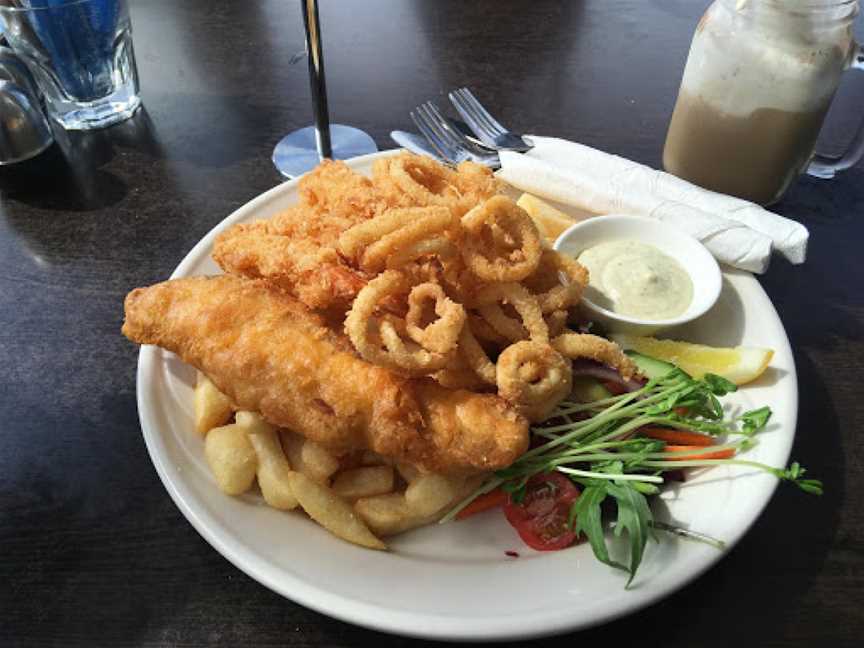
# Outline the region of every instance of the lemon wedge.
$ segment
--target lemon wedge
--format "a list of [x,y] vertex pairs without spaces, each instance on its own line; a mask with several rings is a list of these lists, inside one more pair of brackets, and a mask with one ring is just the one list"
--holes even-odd
[[672,340],[661,340],[650,337],[623,335],[612,335],[613,340],[626,350],[630,350],[671,363],[679,367],[696,379],[701,378],[707,373],[719,375],[736,384],[741,385],[757,379],[767,368],[775,352],[770,349],[750,347],[723,348]]
[[534,221],[540,232],[550,244],[556,240],[561,233],[577,221],[548,203],[535,196],[528,193],[523,193],[516,204],[527,212]]

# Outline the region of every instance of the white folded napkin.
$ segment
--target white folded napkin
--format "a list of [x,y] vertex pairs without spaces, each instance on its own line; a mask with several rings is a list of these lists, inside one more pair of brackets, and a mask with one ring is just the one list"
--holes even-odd
[[555,138],[530,136],[536,147],[526,154],[500,152],[502,169],[497,174],[505,181],[521,190],[597,214],[622,213],[642,214],[671,223],[700,240],[719,261],[740,269],[760,273],[767,269],[772,247],[796,264],[805,261],[808,232],[803,225],[775,214],[747,201],[706,190],[671,175],[632,161],[572,142]]

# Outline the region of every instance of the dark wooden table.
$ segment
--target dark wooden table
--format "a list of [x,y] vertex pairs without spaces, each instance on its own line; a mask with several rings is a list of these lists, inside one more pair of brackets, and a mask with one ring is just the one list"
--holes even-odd
[[[311,121],[306,63],[289,64],[303,44],[297,1],[137,0],[131,4],[145,109],[129,122],[100,132],[62,135],[52,150],[29,162],[0,170],[0,646],[267,646],[406,645],[414,642],[353,627],[308,610],[269,591],[240,572],[209,546],[182,517],[157,478],[141,437],[135,402],[136,348],[119,335],[125,292],[164,279],[199,238],[234,209],[281,181],[269,158],[280,136]],[[762,281],[787,327],[799,373],[801,401],[795,456],[825,481],[826,495],[819,500],[782,487],[743,541],[718,566],[672,597],[631,617],[565,639],[578,645],[619,640],[650,646],[853,646],[864,636],[864,456],[864,394],[860,367],[864,364],[864,168],[855,168],[831,182],[801,179],[777,209],[809,226],[812,241],[807,265],[796,267],[777,261]],[[345,2],[323,0],[322,21],[333,119],[364,128],[386,149],[391,128],[410,128],[409,108],[468,83],[510,124],[531,132],[561,135],[656,166],[692,31],[705,2],[670,0],[527,2],[492,0],[470,3],[388,0]],[[829,144],[839,145],[857,119],[864,94],[861,79],[852,78],[844,86],[828,128]]]

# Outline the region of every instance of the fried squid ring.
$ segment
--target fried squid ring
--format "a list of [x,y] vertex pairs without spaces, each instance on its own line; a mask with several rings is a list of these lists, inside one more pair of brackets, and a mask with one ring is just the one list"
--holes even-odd
[[496,385],[496,366],[490,359],[475,337],[469,325],[465,325],[462,329],[459,340],[459,347],[460,353],[465,362],[483,382],[493,385]]
[[403,268],[410,263],[424,257],[429,257],[450,258],[457,253],[456,248],[453,243],[444,235],[419,241],[395,252],[391,255],[387,257],[385,266],[389,269],[399,269]]
[[507,400],[516,404],[527,418],[532,421],[540,421],[549,415],[561,400],[569,394],[572,388],[572,370],[570,362],[547,343],[532,341],[521,341],[510,346],[501,353],[496,366],[499,395]]
[[431,352],[419,347],[412,342],[407,343],[401,338],[396,325],[388,318],[375,318],[376,307],[384,300],[407,293],[410,286],[406,277],[401,272],[389,270],[371,280],[358,294],[345,320],[345,330],[355,348],[366,361],[412,376],[425,375],[443,368],[451,358],[450,354]]
[[389,210],[385,213],[351,227],[340,235],[338,243],[340,252],[347,258],[359,263],[362,269],[371,272],[379,272],[386,267],[397,267],[393,263],[409,262],[425,254],[446,250],[452,247],[443,234],[447,229],[456,227],[458,221],[451,211],[443,207],[416,207]]
[[427,206],[442,206],[450,208],[458,208],[462,195],[459,189],[456,172],[429,158],[406,153],[377,161],[373,166],[373,181],[396,199],[397,204]]
[[478,340],[490,343],[497,346],[503,347],[508,345],[512,342],[496,331],[482,316],[469,312],[467,321],[474,335]]
[[528,339],[529,336],[527,331],[520,321],[508,315],[498,303],[494,303],[481,306],[477,309],[486,324],[494,330],[499,335],[509,342],[513,342]]
[[552,347],[566,357],[572,359],[587,358],[616,369],[623,379],[628,380],[637,372],[636,366],[617,344],[598,336],[590,334],[566,333],[554,338],[551,342]]
[[[502,283],[498,284],[492,284],[480,289],[474,299],[478,310],[488,305],[503,303],[509,304],[515,309],[522,319],[522,323],[530,339],[542,342],[549,342],[548,328],[537,300],[521,285],[517,283]],[[491,327],[495,328],[494,324],[490,323]]]
[[462,354],[458,354],[448,363],[447,367],[433,374],[433,377],[440,385],[449,389],[465,389],[473,391],[488,391],[492,388],[492,384],[486,382],[480,378],[474,370],[470,367]]
[[555,310],[545,315],[544,319],[545,319],[549,332],[550,339],[551,338],[557,337],[566,331],[569,317],[568,311],[563,309]]
[[461,220],[464,236],[461,250],[464,260],[473,273],[485,281],[507,282],[523,280],[535,271],[539,263],[542,249],[538,229],[530,216],[506,196],[495,196],[468,212]]
[[[589,278],[587,269],[569,256],[550,249],[544,249],[536,273],[525,281],[525,285],[536,295],[542,311],[546,314],[558,310],[563,310],[578,304]],[[560,281],[563,275],[565,283]]]
[[[448,298],[440,285],[429,282],[414,286],[408,297],[408,312],[405,319],[407,335],[427,350],[444,354],[456,347],[463,326],[466,320],[466,313],[464,307]],[[425,306],[429,301],[433,302],[434,310],[437,320],[423,326]]]

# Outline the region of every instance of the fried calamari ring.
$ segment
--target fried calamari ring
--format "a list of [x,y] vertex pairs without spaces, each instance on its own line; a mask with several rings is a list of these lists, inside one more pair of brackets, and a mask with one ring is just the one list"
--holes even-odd
[[521,281],[533,273],[539,264],[541,253],[540,235],[534,222],[528,214],[507,197],[498,195],[491,198],[467,213],[461,220],[464,237],[461,249],[465,262],[472,272],[485,281]]
[[498,303],[494,303],[481,306],[477,309],[483,320],[490,327],[498,334],[504,338],[509,342],[513,342],[528,339],[529,335],[526,329],[519,320],[508,315]]
[[462,329],[459,340],[459,347],[460,353],[465,362],[482,381],[491,385],[496,385],[496,366],[491,360],[479,343],[471,330],[470,326],[466,325]]
[[633,362],[622,350],[617,344],[598,336],[590,334],[566,333],[554,338],[551,342],[552,347],[566,357],[572,359],[587,358],[616,369],[623,379],[628,380],[637,372],[637,367]]
[[572,386],[572,370],[570,362],[547,343],[526,340],[513,344],[503,351],[499,357],[496,366],[499,395],[518,406],[524,415],[532,421],[540,421],[550,414],[561,400],[570,393]]
[[408,206],[444,206],[452,209],[458,207],[462,195],[458,187],[456,172],[429,158],[406,153],[377,161],[373,166],[373,182],[393,196],[397,204]]
[[549,332],[550,339],[560,335],[566,331],[569,317],[568,311],[563,309],[555,310],[545,315],[544,319],[545,319]]
[[[566,309],[579,303],[583,291],[589,280],[587,269],[571,257],[550,249],[544,249],[536,272],[525,281],[525,285],[536,295],[544,314],[557,310]],[[562,274],[565,281],[563,285],[561,280]]]
[[472,368],[468,364],[466,360],[462,354],[457,354],[448,364],[445,368],[433,374],[433,377],[440,385],[449,389],[465,389],[473,391],[491,391],[492,385],[482,380]]
[[[537,300],[521,285],[517,283],[500,283],[486,286],[479,290],[475,298],[475,304],[478,310],[488,305],[503,303],[509,304],[515,309],[522,319],[522,323],[530,339],[541,342],[549,342],[548,328]],[[491,327],[495,328],[494,324],[490,323]]]
[[410,261],[430,252],[435,248],[417,247],[424,241],[439,239],[439,250],[443,250],[450,242],[442,235],[446,230],[457,226],[458,220],[448,208],[435,206],[392,209],[376,217],[353,226],[340,235],[338,243],[339,251],[347,258],[358,264],[364,270],[371,272],[379,272],[385,268],[392,256]]
[[345,330],[355,348],[366,361],[412,376],[425,375],[443,368],[452,355],[441,353],[431,352],[419,347],[412,342],[408,343],[402,340],[393,322],[389,319],[380,319],[375,317],[375,309],[383,300],[408,293],[410,285],[406,277],[398,271],[389,270],[370,281],[358,294],[345,320]]
[[452,242],[445,236],[435,236],[437,237],[418,241],[394,252],[394,253],[386,258],[386,267],[389,269],[399,269],[404,267],[410,263],[424,257],[429,257],[434,256],[442,258],[450,258],[458,253]]
[[[414,286],[408,297],[408,312],[405,319],[407,335],[426,350],[443,354],[452,350],[458,343],[459,335],[466,320],[466,313],[464,307],[448,298],[440,285],[429,282]],[[436,319],[430,323],[423,325],[425,306],[430,300],[433,304]]]
[[499,333],[481,316],[477,314],[468,312],[468,324],[471,328],[472,332],[477,339],[503,348],[512,342]]

